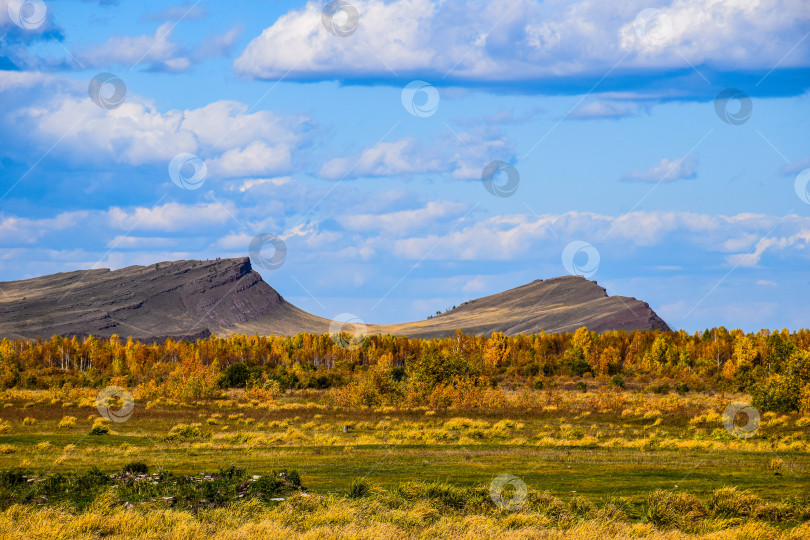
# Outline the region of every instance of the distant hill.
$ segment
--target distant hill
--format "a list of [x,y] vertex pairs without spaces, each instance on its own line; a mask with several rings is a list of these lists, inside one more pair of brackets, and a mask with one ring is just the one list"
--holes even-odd
[[[143,340],[186,339],[234,333],[290,335],[299,332],[327,333],[331,321],[309,313],[287,302],[253,270],[248,258],[209,261],[184,260],[158,263],[150,266],[133,266],[114,271],[103,269],[59,273],[20,281],[0,282],[0,337],[48,337],[54,334],[105,337],[115,334]],[[583,326],[599,332],[615,329],[669,329],[646,303],[632,298],[607,295],[602,287],[581,277],[567,276],[533,282],[504,292],[470,301],[450,311],[427,320],[391,325],[368,325],[368,333],[387,333],[417,337],[438,337],[450,335],[457,329],[474,334],[489,334],[495,330],[510,334],[571,331]]]

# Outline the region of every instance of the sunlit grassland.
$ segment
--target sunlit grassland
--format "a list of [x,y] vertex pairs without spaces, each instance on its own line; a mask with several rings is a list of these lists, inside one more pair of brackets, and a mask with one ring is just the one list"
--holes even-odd
[[[339,410],[300,397],[269,403],[242,401],[235,391],[229,399],[204,402],[159,400],[137,405],[132,417],[123,423],[103,422],[111,429],[108,435],[88,435],[100,417],[91,398],[66,403],[49,399],[46,392],[7,392],[0,413],[4,432],[0,437],[0,469],[20,468],[41,473],[52,471],[82,471],[93,465],[111,473],[136,460],[177,473],[195,473],[233,464],[256,473],[284,468],[298,469],[306,486],[315,492],[342,492],[359,476],[380,487],[392,487],[409,480],[439,481],[462,485],[484,485],[497,475],[507,473],[521,477],[532,489],[549,490],[564,498],[575,493],[592,497],[619,496],[640,500],[653,489],[685,489],[700,493],[728,485],[749,489],[766,499],[810,494],[808,421],[797,415],[765,415],[755,438],[735,439],[724,429],[719,412],[727,397],[649,395],[619,412],[595,412],[577,407],[588,393],[571,393],[559,407],[547,406],[531,411],[446,411],[381,409]],[[173,426],[194,426],[193,433],[169,438]],[[75,425],[65,427],[64,417],[75,417]]]
[[[713,538],[803,538],[810,518],[810,418],[796,414],[764,414],[754,438],[735,438],[724,428],[722,412],[727,403],[747,396],[712,395],[693,392],[683,395],[628,391],[601,393],[570,390],[532,391],[499,410],[431,410],[425,407],[402,410],[395,407],[352,409],[332,407],[318,391],[290,393],[274,401],[251,400],[240,390],[229,391],[224,399],[199,401],[161,399],[137,400],[132,418],[120,423],[100,419],[92,389],[68,392],[9,390],[0,395],[0,470],[17,470],[40,476],[56,473],[85,472],[95,466],[105,473],[117,473],[128,463],[143,462],[152,470],[191,475],[236,466],[258,476],[283,469],[297,470],[310,495],[306,500],[294,495],[282,503],[263,504],[250,500],[214,509],[166,509],[158,498],[123,509],[120,494],[106,493],[88,507],[13,505],[0,514],[0,537],[48,536],[55,519],[63,526],[58,532],[65,537],[173,537],[261,535],[401,538],[421,535],[527,537],[547,532],[551,537],[618,538],[634,535],[653,538],[684,538],[683,533],[714,534]],[[491,480],[502,474],[514,474],[528,486],[529,502],[518,512],[499,511],[486,493]],[[403,487],[415,482],[478,495],[459,508],[428,496],[400,500]],[[757,512],[727,516],[709,503],[728,485],[737,488],[732,498],[754,498]],[[353,482],[362,479],[372,491],[363,499],[345,498]],[[654,513],[656,493],[675,498]],[[174,527],[151,522],[155,511]],[[107,426],[108,434],[90,435],[93,426]],[[674,515],[671,523],[658,515]],[[697,511],[699,519],[684,518]]]

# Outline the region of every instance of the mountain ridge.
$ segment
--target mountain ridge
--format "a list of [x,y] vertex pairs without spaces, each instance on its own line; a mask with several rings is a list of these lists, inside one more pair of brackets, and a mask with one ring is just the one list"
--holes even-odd
[[[0,337],[48,338],[52,334],[107,337],[116,334],[146,341],[160,341],[166,338],[189,339],[233,333],[291,335],[299,332],[328,333],[332,321],[304,311],[288,302],[253,269],[249,257],[232,259],[167,261],[145,266],[130,266],[116,270],[104,269],[78,270],[0,283]],[[603,287],[580,276],[563,276],[535,281],[506,291],[468,301],[452,310],[427,320],[385,325],[367,324],[367,332],[425,337],[449,336],[457,329],[470,333],[483,334],[499,331],[509,334],[571,331],[582,326],[601,332],[616,329],[670,329],[646,303],[630,297],[609,296]]]

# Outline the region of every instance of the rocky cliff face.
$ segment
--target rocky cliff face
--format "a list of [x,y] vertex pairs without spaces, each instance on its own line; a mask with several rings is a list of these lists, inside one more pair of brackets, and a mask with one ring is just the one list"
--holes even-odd
[[238,324],[286,311],[288,304],[251,267],[249,258],[208,261],[176,261],[146,266],[133,266],[114,271],[103,269],[62,273],[21,281],[0,283],[3,294],[0,303],[0,334],[28,337],[71,334],[105,336],[116,334],[143,339],[153,339],[169,336],[184,338],[204,337],[214,332],[222,332]]
[[622,329],[628,330],[669,329],[668,325],[645,303],[634,298],[619,296],[608,296],[604,288],[580,276],[563,276],[534,282],[500,293],[467,302],[457,308],[428,320],[384,327],[374,327],[374,331],[387,328],[389,332],[417,337],[439,337],[451,335],[457,328],[467,333],[485,335],[498,331],[511,335],[536,333],[543,331],[550,333],[569,332],[584,326],[598,332]]
[[[146,266],[133,266],[113,271],[102,269],[60,273],[27,280],[0,283],[0,337],[48,337],[54,334],[105,337],[116,334],[142,340],[185,339],[233,333],[290,335],[299,332],[327,333],[330,321],[305,312],[288,303],[253,270],[248,258],[208,261],[175,261]],[[581,277],[567,276],[534,282],[504,292],[470,301],[451,311],[429,320],[392,325],[368,325],[369,332],[425,337],[451,336],[458,328],[467,333],[488,335],[496,330],[510,334],[572,331],[582,326],[598,331],[617,329],[669,329],[647,304],[633,298],[607,295],[602,287]]]

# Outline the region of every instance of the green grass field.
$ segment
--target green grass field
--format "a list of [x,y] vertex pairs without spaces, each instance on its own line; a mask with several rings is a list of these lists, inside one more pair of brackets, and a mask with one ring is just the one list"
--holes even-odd
[[[318,393],[302,393],[271,402],[246,401],[237,390],[221,400],[185,402],[162,399],[136,404],[133,414],[126,422],[103,421],[90,394],[68,402],[54,398],[46,391],[8,391],[0,410],[0,470],[22,471],[33,477],[85,472],[96,467],[106,474],[119,473],[127,463],[142,462],[152,471],[166,471],[180,476],[208,473],[234,466],[251,475],[266,475],[278,470],[296,470],[310,495],[342,500],[359,479],[373,493],[392,493],[411,482],[484,492],[495,478],[506,473],[521,479],[533,497],[542,492],[566,504],[620,505],[627,524],[649,525],[650,494],[658,490],[710,500],[716,491],[729,486],[756,497],[760,505],[791,505],[792,511],[767,520],[775,530],[793,531],[810,517],[810,445],[810,421],[796,414],[764,414],[754,438],[736,438],[725,429],[719,412],[729,396],[627,394],[622,411],[594,408],[592,392],[562,392],[553,397],[558,406],[542,405],[529,410],[469,411],[398,410],[393,407],[348,411],[319,404]],[[93,498],[60,500],[60,511],[77,512]],[[12,502],[25,504],[25,488],[6,495],[6,514],[16,508]],[[744,524],[738,515],[736,522],[716,524],[705,530],[725,530]],[[99,424],[108,427],[108,434],[91,435],[91,429]],[[118,503],[151,504],[149,498]],[[549,525],[554,528],[575,526],[573,522]],[[484,497],[491,508],[478,509],[484,513],[498,508]],[[549,395],[537,392],[539,404]]]

